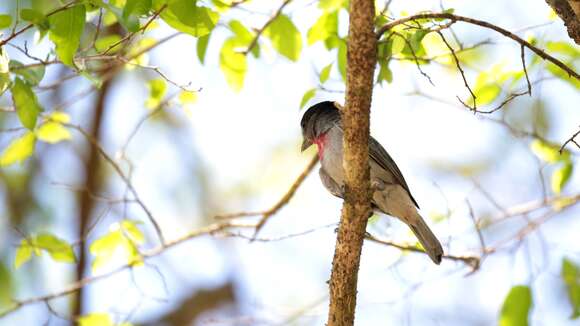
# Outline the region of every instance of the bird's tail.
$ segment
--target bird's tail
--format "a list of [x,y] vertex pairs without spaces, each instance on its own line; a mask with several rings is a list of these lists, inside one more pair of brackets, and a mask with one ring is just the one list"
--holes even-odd
[[435,264],[440,264],[443,254],[443,250],[441,244],[424,220],[419,216],[416,221],[415,225],[409,225],[411,229],[425,250],[428,255],[432,260]]

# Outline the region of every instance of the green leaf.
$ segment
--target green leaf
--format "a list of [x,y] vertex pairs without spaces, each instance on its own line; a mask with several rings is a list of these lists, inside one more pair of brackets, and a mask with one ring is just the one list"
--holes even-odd
[[0,29],[3,29],[9,27],[12,23],[12,18],[10,15],[4,14],[0,14]]
[[229,22],[229,25],[230,29],[240,41],[242,43],[246,44],[250,44],[253,40],[255,36],[255,35],[248,30],[242,23],[237,20],[233,20]]
[[51,234],[40,234],[35,237],[35,245],[39,248],[43,249],[49,253],[53,260],[60,262],[74,263],[76,260],[72,246],[67,242]]
[[530,146],[532,151],[537,157],[546,162],[550,163],[554,163],[566,158],[563,156],[565,155],[560,155],[559,150],[559,146],[541,141],[541,140],[537,139],[532,142]]
[[13,303],[12,299],[14,290],[14,281],[12,276],[9,270],[5,264],[0,260],[0,312],[8,305]]
[[305,92],[301,100],[300,105],[300,109],[304,108],[305,106],[316,94],[317,89],[315,88],[313,88]]
[[21,123],[27,128],[32,130],[35,127],[38,115],[42,110],[38,103],[37,99],[30,86],[19,78],[16,78],[11,90],[14,105]]
[[501,326],[528,326],[528,317],[533,303],[531,289],[527,286],[518,285],[520,286],[513,286],[505,299],[501,310],[499,324]]
[[[501,88],[495,80],[495,78],[497,75],[493,69],[488,72],[481,72],[478,76],[473,90],[476,97],[476,101],[477,105],[486,105],[494,102],[501,92]],[[470,105],[475,105],[472,97],[469,101]]]
[[348,7],[348,0],[320,0],[319,3],[319,8],[324,10],[327,11],[335,11],[341,8],[343,8],[347,9]]
[[338,69],[343,80],[346,81],[346,62],[347,58],[346,57],[347,53],[347,49],[346,42],[341,42],[338,48],[337,58],[338,64]]
[[32,258],[32,248],[29,242],[30,241],[26,239],[22,239],[20,244],[16,250],[15,258],[14,263],[15,268],[17,269]]
[[197,55],[200,61],[200,63],[204,64],[206,54],[209,41],[211,34],[212,33],[208,33],[208,34],[198,38],[196,46]]
[[10,59],[9,59],[7,51],[0,47],[0,96],[7,90],[11,83],[10,76],[9,71],[10,73],[10,67],[9,65]]
[[330,75],[331,69],[333,64],[331,63],[323,68],[320,73],[319,78],[320,83],[325,83],[328,79]]
[[166,93],[167,89],[167,85],[164,79],[155,79],[148,81],[147,86],[149,90],[149,98],[147,99],[145,104],[148,109],[154,109],[159,106],[163,99]]
[[110,263],[115,254],[118,253],[124,257],[128,264],[135,265],[140,264],[142,259],[137,249],[137,244],[142,244],[144,241],[144,236],[137,226],[138,221],[128,220],[123,220],[122,222],[111,225],[109,233],[96,240],[90,245],[89,250],[95,257],[92,266],[93,272]]
[[391,51],[391,55],[395,55],[400,53],[404,50],[406,46],[406,42],[404,37],[397,35],[393,35],[391,39],[392,39]]
[[147,15],[151,9],[152,4],[152,0],[127,0],[125,6],[123,10],[123,16],[125,19],[131,15],[135,15],[136,17]]
[[29,131],[21,137],[16,139],[4,150],[0,156],[0,167],[3,167],[11,165],[15,163],[22,162],[32,155],[34,148],[36,139],[34,133]]
[[46,16],[41,12],[37,10],[28,8],[26,8],[20,10],[20,18],[25,21],[35,24],[45,24]]
[[224,73],[229,86],[235,91],[240,91],[243,86],[245,76],[247,69],[247,59],[245,55],[241,53],[239,49],[240,45],[236,38],[229,38],[224,43],[220,52],[220,68]]
[[42,80],[45,74],[45,66],[43,65],[34,66],[26,67],[20,62],[15,60],[10,60],[9,65],[12,72],[24,78],[25,81],[32,86],[37,86]]
[[565,55],[573,59],[575,59],[580,58],[580,51],[577,46],[575,46],[567,42],[563,42],[559,41],[561,42],[547,42],[546,45],[546,50],[549,52],[553,52]]
[[330,37],[338,34],[338,13],[336,10],[335,12],[327,13],[322,14],[314,25],[308,30],[307,35],[307,42],[309,46],[319,41],[324,41]]
[[182,91],[181,91],[178,97],[179,102],[184,106],[192,105],[193,104],[197,101],[198,95],[196,92]]
[[[243,45],[248,46],[252,43],[255,37],[255,34],[246,29],[246,27],[237,20],[232,20],[229,24],[230,28],[235,35],[238,42]],[[258,58],[260,53],[260,48],[258,43],[256,42],[252,48],[251,52],[254,56],[254,57]]]
[[49,143],[54,144],[66,140],[70,140],[72,137],[69,130],[60,123],[56,122],[48,121],[43,124],[36,130],[36,134],[39,140]]
[[392,72],[389,66],[389,62],[387,62],[379,61],[380,70],[377,78],[377,82],[381,85],[383,81],[388,81],[386,82],[391,83],[393,79]]
[[[95,49],[99,52],[103,52],[107,50],[108,50],[108,54],[109,53],[114,53],[120,50],[121,48],[121,44],[119,44],[120,39],[121,41],[121,36],[117,34],[112,34],[100,38],[96,40],[95,45]],[[116,45],[109,50],[108,49],[113,45]]]
[[429,32],[429,30],[422,29],[418,29],[408,38],[408,42],[404,42],[406,43],[402,53],[409,56],[413,56],[413,52],[416,57],[420,57],[425,55],[425,50],[421,43],[423,39]]
[[570,179],[573,170],[573,166],[572,162],[568,160],[564,162],[564,164],[557,169],[552,175],[551,182],[552,189],[554,193],[559,194],[563,188]]
[[59,12],[49,17],[50,26],[49,33],[49,39],[55,44],[57,57],[65,64],[69,66],[74,66],[73,58],[79,46],[81,35],[84,29],[86,13],[84,5],[76,5]]
[[273,46],[280,54],[293,61],[297,61],[299,59],[302,48],[302,38],[300,33],[288,16],[281,14],[265,29],[264,33],[271,41]]
[[80,326],[114,326],[113,320],[112,319],[110,315],[106,313],[92,313],[79,317],[77,321],[79,325]]
[[562,263],[562,267],[561,276],[566,286],[568,294],[569,299],[572,306],[572,313],[570,317],[571,319],[575,319],[580,317],[580,267],[570,260],[566,258],[563,258]]
[[[550,62],[546,65],[547,70],[555,77],[556,77],[572,86],[574,88],[578,90],[580,90],[580,81],[579,81],[575,78],[568,75],[568,73],[561,69],[561,68]],[[568,61],[563,63],[570,67],[574,66],[572,61]]]
[[[177,30],[191,35],[195,37],[199,37],[209,34],[219,19],[219,14],[211,9],[201,6],[197,6],[197,1],[187,0],[170,0],[167,9],[163,10],[160,15],[163,20],[170,26]],[[154,0],[154,6],[157,10],[163,5],[164,1],[162,0]]]

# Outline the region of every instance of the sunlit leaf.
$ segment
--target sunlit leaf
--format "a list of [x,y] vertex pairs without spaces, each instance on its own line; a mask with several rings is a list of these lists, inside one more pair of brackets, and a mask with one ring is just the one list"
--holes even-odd
[[[168,7],[161,12],[160,16],[167,24],[177,30],[191,35],[195,37],[199,37],[209,34],[219,19],[219,14],[216,12],[206,7],[198,6],[196,1],[186,0],[173,0],[168,2]],[[158,10],[166,2],[162,0],[154,0],[153,6]]]
[[196,92],[182,91],[179,94],[178,99],[181,104],[185,106],[193,104],[197,101],[198,95]]
[[96,40],[95,45],[95,49],[99,52],[103,52],[108,50],[108,53],[114,53],[120,50],[122,45],[118,42],[122,39],[119,35],[115,34],[111,34],[100,38]]
[[337,35],[338,31],[338,12],[331,12],[322,14],[314,25],[308,30],[307,35],[307,42],[309,46],[319,41],[323,41],[332,36]]
[[332,63],[323,68],[320,73],[319,78],[320,83],[325,83],[328,79],[329,78],[332,66]]
[[48,120],[49,120],[62,123],[69,123],[70,121],[70,117],[67,113],[58,111],[54,111],[48,116]]
[[554,193],[559,194],[570,179],[573,170],[573,166],[572,162],[568,160],[563,163],[552,175],[551,180],[551,186]]
[[387,81],[388,83],[392,83],[393,77],[392,72],[389,66],[389,62],[386,62],[380,61],[379,64],[380,67],[378,76],[377,77],[377,82],[381,85],[383,81]]
[[407,42],[405,42],[405,46],[402,51],[402,53],[411,56],[415,55],[416,57],[420,57],[425,55],[425,50],[422,45],[422,41],[425,36],[430,31],[422,29],[417,29],[411,36],[407,38]]
[[528,326],[528,318],[533,302],[531,289],[527,286],[520,285],[512,287],[504,301],[500,314],[499,323],[500,326]]
[[10,80],[10,76],[9,72],[10,70],[10,66],[9,64],[10,60],[8,54],[6,50],[2,48],[0,48],[0,95],[2,95],[6,89],[10,86],[11,81]]
[[166,93],[167,89],[167,85],[164,79],[154,79],[147,82],[147,87],[149,90],[149,96],[146,101],[145,106],[150,109],[156,108],[162,101]]
[[551,41],[546,43],[546,48],[547,52],[553,52],[565,55],[573,59],[577,59],[580,58],[580,51],[577,46],[571,44],[571,43],[559,41],[557,42]]
[[41,12],[37,10],[29,8],[25,8],[20,10],[20,18],[25,21],[35,24],[43,24],[46,18],[46,16]]
[[15,258],[14,263],[15,268],[17,269],[32,258],[32,249],[31,245],[27,239],[22,239],[20,244],[16,250]]
[[320,0],[319,3],[319,8],[320,8],[326,11],[335,11],[338,9],[343,8],[347,9],[348,4],[348,0]]
[[36,131],[36,135],[39,140],[49,143],[54,144],[66,140],[70,140],[72,137],[70,131],[64,126],[60,123],[51,121],[48,121],[41,125]]
[[14,281],[12,276],[9,270],[5,264],[0,260],[0,313],[3,307],[7,306],[8,304],[12,303],[12,297],[14,289]]
[[304,108],[305,106],[316,94],[317,89],[315,88],[313,88],[305,92],[301,100],[300,105],[300,109]]
[[344,81],[346,80],[346,61],[347,47],[345,42],[341,42],[338,48],[337,56],[338,68],[339,71],[341,76]]
[[196,49],[198,58],[203,65],[204,63],[208,45],[210,39],[211,33],[208,33],[208,34],[198,38],[196,46]]
[[123,17],[126,18],[130,16],[130,15],[134,15],[138,17],[140,16],[147,15],[151,9],[152,4],[152,0],[127,0],[123,10]]
[[144,243],[145,239],[144,235],[141,231],[136,225],[141,223],[140,222],[132,220],[123,220],[119,225],[120,228],[129,239],[133,242],[137,244],[141,244]]
[[83,31],[85,23],[85,18],[86,14],[84,5],[75,5],[65,10],[55,13],[49,17],[50,26],[49,35],[50,40],[56,45],[56,53],[59,59],[65,64],[69,66],[74,66],[73,58],[79,46],[81,35]]
[[[567,83],[577,90],[580,90],[580,81],[577,79],[568,75],[568,73],[561,69],[561,68],[550,62],[546,65],[547,70],[554,76]],[[571,62],[564,62],[567,66],[572,67],[573,66]]]
[[537,157],[546,162],[550,163],[554,163],[567,158],[569,154],[564,151],[562,156],[559,151],[559,146],[541,141],[541,140],[537,139],[532,142],[530,146],[532,151]]
[[51,234],[44,233],[36,236],[35,239],[35,244],[37,247],[47,251],[49,253],[53,260],[60,262],[74,263],[76,260],[74,252],[72,246],[67,242]]
[[110,315],[106,313],[92,313],[79,317],[77,321],[79,325],[80,326],[114,326],[113,320],[112,319]]
[[239,52],[240,45],[235,38],[230,38],[225,41],[220,52],[220,68],[224,74],[229,86],[235,91],[240,91],[243,86],[245,76],[247,69],[247,59],[245,55]]
[[565,284],[567,289],[569,299],[572,306],[572,313],[570,317],[572,319],[577,319],[580,315],[580,267],[576,264],[567,258],[563,258],[562,263],[561,277]]
[[15,163],[22,162],[32,155],[34,150],[35,142],[36,138],[33,132],[28,132],[21,137],[16,139],[4,150],[0,156],[0,167],[3,167],[11,165]]
[[29,129],[33,129],[36,124],[38,115],[42,110],[39,104],[36,96],[33,92],[30,86],[19,78],[16,78],[11,90],[12,90],[12,96],[14,105],[19,119],[24,126]]
[[9,27],[12,23],[12,18],[10,15],[4,14],[0,14],[0,29],[3,29]]
[[[243,24],[236,20],[232,20],[229,24],[230,28],[235,35],[237,42],[241,45],[249,46],[253,42],[255,37],[254,33],[250,32]],[[259,57],[260,52],[260,48],[257,42],[252,46],[251,52],[256,58]]]
[[127,264],[136,265],[141,264],[142,259],[137,249],[137,245],[143,243],[145,239],[143,234],[137,226],[138,222],[131,220],[123,220],[122,222],[111,225],[110,232],[96,240],[90,245],[89,250],[95,257],[92,266],[93,272],[110,263],[116,253],[121,255]]
[[302,36],[294,24],[289,17],[281,13],[266,29],[264,33],[271,41],[273,46],[280,54],[293,61],[298,61],[302,48]]
[[32,86],[38,85],[42,80],[45,74],[45,65],[38,65],[26,67],[18,61],[14,60],[10,60],[9,65],[11,71],[15,74],[19,75],[24,78],[25,81]]

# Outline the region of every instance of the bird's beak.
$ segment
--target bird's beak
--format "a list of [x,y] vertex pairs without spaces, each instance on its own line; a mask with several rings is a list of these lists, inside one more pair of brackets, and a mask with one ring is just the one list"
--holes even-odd
[[313,143],[305,138],[302,143],[301,149],[301,153],[302,152],[309,148]]

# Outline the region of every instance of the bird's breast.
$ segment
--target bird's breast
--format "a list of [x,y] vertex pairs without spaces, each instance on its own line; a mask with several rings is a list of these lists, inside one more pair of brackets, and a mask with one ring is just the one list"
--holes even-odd
[[340,129],[336,128],[332,128],[325,134],[325,141],[321,151],[319,146],[319,153],[322,166],[326,172],[337,184],[342,186],[344,183],[344,174],[342,162],[343,158],[342,139],[342,133]]

